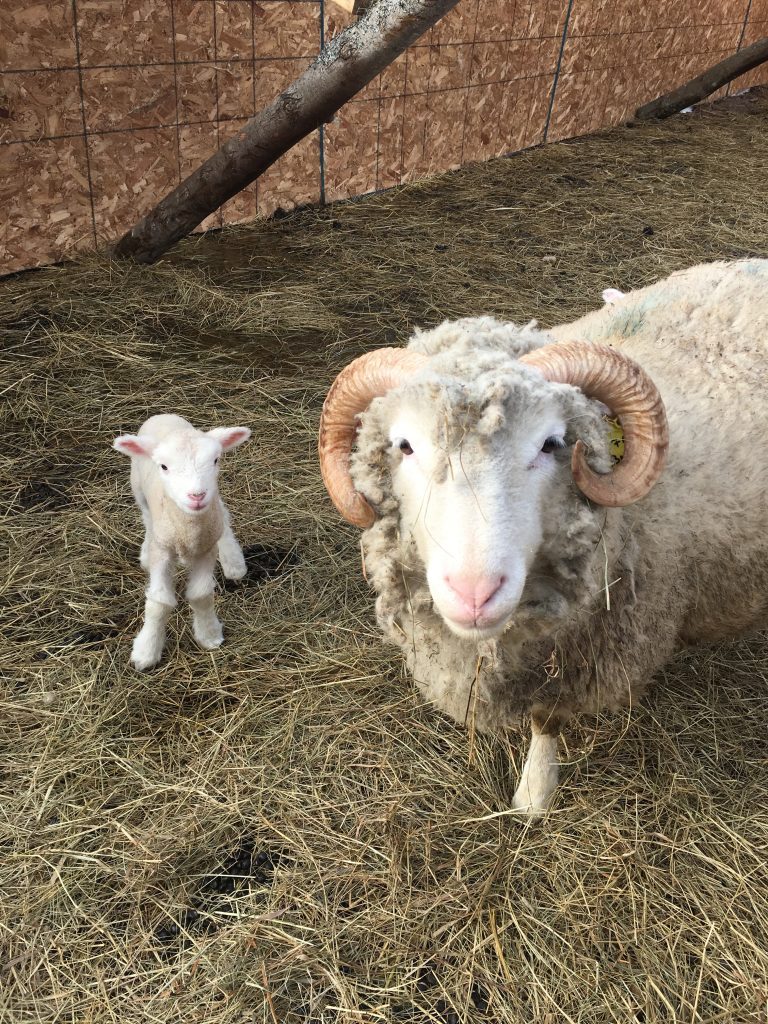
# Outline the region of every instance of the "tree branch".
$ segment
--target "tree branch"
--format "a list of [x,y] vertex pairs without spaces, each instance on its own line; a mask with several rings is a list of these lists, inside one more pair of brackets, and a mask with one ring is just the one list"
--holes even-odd
[[376,0],[359,20],[332,40],[310,67],[269,106],[248,121],[243,128],[134,226],[114,245],[114,255],[150,264],[162,256],[170,247],[193,230],[203,219],[250,183],[300,140],[332,118],[333,114],[454,6],[459,0]]
[[715,65],[685,85],[644,105],[637,110],[634,117],[637,122],[657,118],[666,118],[704,99],[722,86],[768,60],[768,37],[759,40]]

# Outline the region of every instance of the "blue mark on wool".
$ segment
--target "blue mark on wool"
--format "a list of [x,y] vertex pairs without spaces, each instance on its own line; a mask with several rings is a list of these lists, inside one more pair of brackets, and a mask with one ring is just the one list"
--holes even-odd
[[630,337],[642,329],[646,322],[646,314],[653,310],[664,302],[664,292],[655,291],[636,300],[630,305],[616,308],[612,315],[605,318],[602,322],[598,337],[617,336]]
[[645,309],[642,303],[637,306],[625,310],[620,314],[615,317],[611,325],[612,333],[628,337],[635,334],[641,329],[645,322]]
[[768,275],[768,260],[764,259],[749,260],[739,261],[737,265],[739,269],[749,274],[758,275]]

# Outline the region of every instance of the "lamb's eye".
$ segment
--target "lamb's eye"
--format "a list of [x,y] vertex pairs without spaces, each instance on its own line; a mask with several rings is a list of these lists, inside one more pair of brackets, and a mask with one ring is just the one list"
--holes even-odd
[[217,465],[219,461],[219,459],[218,457],[214,459],[214,465]]
[[168,469],[167,465],[163,464],[162,463],[160,469],[167,472],[168,470]]
[[408,441],[409,440],[404,439],[399,442],[399,448],[401,452],[405,455],[409,455],[413,454],[413,449]]
[[565,443],[563,439],[555,436],[551,436],[546,439],[543,444],[541,450],[543,453],[548,454],[565,447]]

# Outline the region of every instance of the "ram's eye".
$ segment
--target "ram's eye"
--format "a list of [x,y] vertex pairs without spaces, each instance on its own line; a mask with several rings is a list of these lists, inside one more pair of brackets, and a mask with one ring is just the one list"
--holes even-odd
[[219,459],[217,456],[214,460],[214,465],[217,465],[219,461]]
[[552,436],[546,439],[543,444],[541,450],[543,453],[548,454],[565,447],[565,442],[560,437]]
[[163,464],[162,463],[160,469],[167,472],[168,470],[168,469],[167,465]]
[[399,448],[401,452],[405,455],[409,455],[413,454],[413,449],[408,441],[409,440],[404,439],[399,442]]

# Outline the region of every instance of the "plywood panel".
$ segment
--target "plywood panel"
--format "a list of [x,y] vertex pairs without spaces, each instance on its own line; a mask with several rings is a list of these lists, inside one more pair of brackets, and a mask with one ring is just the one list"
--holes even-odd
[[[326,42],[356,20],[338,4],[316,0],[61,0],[4,0],[0,6],[0,157],[6,176],[2,183],[10,204],[0,273],[40,264],[98,241],[110,240],[150,207],[301,73]],[[568,0],[461,0],[455,9],[378,77],[324,129],[322,147],[318,132],[280,160],[256,184],[205,221],[204,228],[217,227],[321,199],[334,199],[392,186],[461,165],[617,124],[642,103],[700,71],[729,52],[768,33],[768,0],[746,0],[574,0],[569,10]],[[768,80],[767,66],[734,83],[733,90]]]

